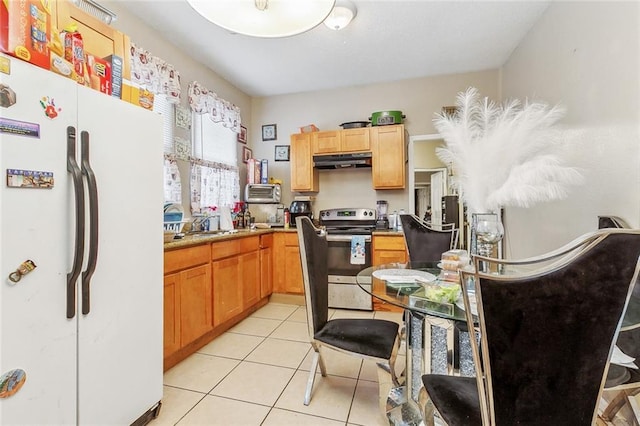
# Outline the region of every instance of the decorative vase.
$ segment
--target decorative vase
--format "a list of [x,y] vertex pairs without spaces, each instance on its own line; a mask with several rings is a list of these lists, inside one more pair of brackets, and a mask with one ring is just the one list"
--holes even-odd
[[[504,227],[498,214],[494,213],[472,213],[471,224],[471,241],[470,250],[471,254],[476,254],[481,256],[498,258],[500,255],[497,244],[501,241],[504,236]],[[488,268],[485,262],[481,262],[481,272],[488,272]]]

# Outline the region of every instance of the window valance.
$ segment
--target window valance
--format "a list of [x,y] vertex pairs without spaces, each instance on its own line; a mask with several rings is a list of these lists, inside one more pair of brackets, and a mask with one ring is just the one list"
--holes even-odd
[[168,63],[162,59],[154,56],[148,51],[131,42],[131,82],[154,93],[166,95],[168,101],[172,103],[179,103],[181,94],[180,77],[179,73],[174,66]]
[[203,114],[207,114],[212,121],[217,122],[222,122],[223,125],[236,133],[240,133],[241,119],[240,112],[240,108],[230,102],[218,97],[217,94],[209,90],[194,80],[189,84],[188,93],[189,104],[193,113]]

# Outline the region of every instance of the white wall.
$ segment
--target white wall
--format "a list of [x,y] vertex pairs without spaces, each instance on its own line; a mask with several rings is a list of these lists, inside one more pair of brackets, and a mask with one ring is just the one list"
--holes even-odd
[[[478,87],[482,93],[494,99],[499,99],[499,70],[491,70],[481,72],[414,79],[380,84],[358,86],[347,88],[252,99],[252,126],[248,133],[259,139],[262,124],[277,124],[278,141],[256,142],[253,151],[254,157],[269,159],[270,175],[284,180],[283,192],[285,206],[291,201],[294,195],[290,191],[290,162],[273,162],[275,145],[289,145],[291,134],[299,132],[299,127],[313,123],[322,130],[339,129],[342,122],[367,120],[372,112],[386,110],[401,110],[406,116],[405,125],[410,135],[435,133],[432,122],[433,116],[444,106],[454,105],[457,93],[471,86]],[[373,190],[371,180],[371,170],[358,170],[320,171],[320,190],[313,205],[316,215],[320,209],[340,207],[366,207],[374,209],[378,199],[389,201],[389,212],[409,208],[409,190]]]
[[587,184],[573,190],[566,200],[540,204],[529,209],[507,208],[505,212],[505,225],[508,235],[505,246],[507,256],[515,258],[537,254],[556,248],[583,233],[597,229],[597,215],[614,215],[622,217],[633,227],[640,227],[640,31],[640,2],[554,2],[514,52],[502,70],[502,98],[535,98],[567,106],[567,115],[562,122],[571,145],[568,161],[584,170]]
[[[266,158],[269,162],[270,176],[283,180],[284,205],[288,205],[293,198],[290,188],[290,162],[274,162],[274,145],[289,145],[289,135],[299,132],[299,127],[313,123],[323,130],[338,129],[342,122],[367,120],[372,112],[384,110],[401,110],[407,116],[405,124],[410,135],[435,133],[432,123],[433,114],[440,111],[443,106],[453,105],[457,93],[471,86],[478,87],[485,95],[495,99],[499,98],[499,70],[494,70],[465,74],[414,79],[380,84],[358,86],[345,89],[303,93],[265,98],[251,98],[199,62],[187,52],[172,45],[170,35],[154,31],[142,21],[122,7],[116,0],[100,2],[119,15],[113,26],[129,35],[131,40],[174,65],[180,72],[183,90],[182,105],[187,106],[187,88],[190,81],[196,80],[226,99],[240,107],[243,123],[248,129],[248,147],[252,149],[254,158]],[[389,200],[390,211],[409,208],[408,190],[375,191],[371,186],[371,171],[353,170],[344,170],[335,172],[321,171],[320,176],[320,191],[314,204],[316,214],[321,209],[343,206],[375,208],[376,199]],[[278,140],[265,142],[261,141],[261,126],[265,124],[277,124]],[[179,162],[183,183],[183,205],[188,212],[188,163]],[[242,185],[245,180],[246,168],[243,163],[239,163]],[[238,157],[242,158],[242,145],[238,143]],[[189,136],[185,133],[178,136]]]
[[[117,14],[117,20],[113,23],[113,27],[128,35],[133,42],[175,66],[180,73],[182,90],[181,99],[181,106],[188,107],[188,86],[190,82],[197,81],[226,100],[240,107],[242,119],[246,127],[251,121],[251,98],[214,72],[199,62],[187,52],[172,45],[170,39],[170,34],[161,34],[152,29],[116,1],[101,1],[99,2]],[[186,212],[190,215],[189,194],[189,164],[185,161],[177,161],[182,179],[182,188],[183,206]],[[176,136],[190,139],[190,134],[187,130],[176,129]],[[241,177],[246,174],[244,164],[240,161]],[[238,143],[238,158],[242,159],[242,145]],[[148,2],[148,7],[161,7],[155,2]]]

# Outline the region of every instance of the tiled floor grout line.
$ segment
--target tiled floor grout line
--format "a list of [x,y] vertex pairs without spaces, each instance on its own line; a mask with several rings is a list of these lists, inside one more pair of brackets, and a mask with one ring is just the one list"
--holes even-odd
[[[217,381],[206,393],[191,389],[173,385],[163,385],[167,387],[196,393],[201,396],[192,406],[175,421],[174,425],[182,421],[200,404],[209,396],[269,408],[259,425],[263,425],[274,411],[275,409],[305,416],[315,417],[341,423],[346,426],[350,424],[355,425],[361,424],[349,420],[353,412],[359,386],[365,383],[375,383],[377,380],[367,380],[363,375],[365,368],[365,360],[361,361],[356,376],[328,374],[328,376],[351,380],[355,382],[345,420],[341,420],[290,408],[282,408],[276,407],[295,377],[299,374],[308,376],[311,372],[302,368],[313,349],[308,339],[303,341],[296,339],[277,337],[273,335],[286,323],[291,324],[306,324],[306,321],[297,321],[292,317],[303,314],[304,306],[298,306],[282,318],[266,316],[253,316],[247,317],[257,320],[267,320],[277,322],[276,326],[265,335],[250,334],[233,331],[233,327],[225,332],[232,334],[260,339],[257,344],[239,358],[197,351],[198,354],[213,358],[225,359],[231,361],[237,361],[236,365],[226,374]],[[220,395],[215,395],[211,393],[235,371],[244,363],[248,363],[282,368],[294,371],[271,405]],[[247,359],[266,343],[277,341],[300,343],[307,343],[309,347],[296,367],[277,365],[270,362],[264,362]],[[339,310],[331,310],[329,319],[333,318]],[[305,395],[300,395],[300,405]],[[317,370],[314,374],[319,374]]]

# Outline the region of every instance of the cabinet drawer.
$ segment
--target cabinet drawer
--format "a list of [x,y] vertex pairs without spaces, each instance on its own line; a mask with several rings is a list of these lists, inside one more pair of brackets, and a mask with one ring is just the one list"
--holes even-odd
[[373,240],[374,250],[405,250],[405,244],[404,237],[394,236],[375,236]]
[[212,243],[211,256],[212,260],[220,259],[241,254],[247,252],[259,250],[260,244],[259,235],[246,238],[241,238],[225,241]]
[[239,240],[240,248],[240,253],[244,253],[259,250],[260,246],[260,240],[259,236],[251,236],[253,237],[243,238]]
[[238,239],[234,239],[232,240],[224,241],[212,243],[211,248],[211,258],[214,260],[232,256],[237,255],[240,251],[240,245]]
[[210,244],[205,244],[203,245],[169,251],[164,253],[164,272],[165,274],[208,263],[210,259]]

